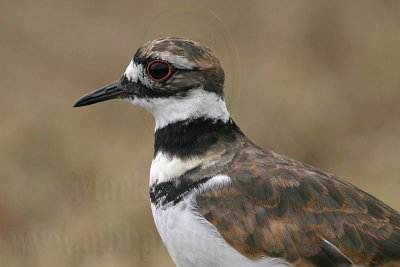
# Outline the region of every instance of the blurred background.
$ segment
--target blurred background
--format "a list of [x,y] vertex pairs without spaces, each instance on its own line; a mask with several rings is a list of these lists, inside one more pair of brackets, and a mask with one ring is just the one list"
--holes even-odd
[[162,36],[183,36],[199,40],[209,45],[221,59],[226,72],[226,94],[232,116],[248,136],[259,145],[334,173],[381,199],[394,208],[400,210],[400,74],[400,1],[394,1],[170,1],[103,1],[0,0],[0,126],[0,266],[174,266],[158,236],[151,215],[148,193],[148,176],[153,150],[153,119],[143,110],[121,101],[112,101],[73,110],[72,105],[78,97],[120,77],[135,51],[143,42]]

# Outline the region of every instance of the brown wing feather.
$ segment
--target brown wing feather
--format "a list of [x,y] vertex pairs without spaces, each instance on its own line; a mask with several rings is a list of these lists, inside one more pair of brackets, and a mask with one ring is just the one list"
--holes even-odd
[[215,226],[226,241],[244,255],[252,259],[256,259],[265,256],[285,258],[297,266],[326,266],[318,263],[321,257],[330,257],[324,249],[324,240],[328,241],[345,255],[335,255],[330,258],[341,257],[350,259],[354,264],[400,266],[400,217],[398,213],[377,199],[346,182],[312,167],[271,152],[266,152],[249,143],[237,153],[226,173],[233,181],[229,187],[212,189],[197,195],[197,203],[199,211],[207,220]]

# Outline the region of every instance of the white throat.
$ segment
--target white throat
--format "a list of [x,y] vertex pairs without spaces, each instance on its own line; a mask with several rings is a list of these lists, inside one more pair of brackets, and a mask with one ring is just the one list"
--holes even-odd
[[133,103],[144,107],[152,113],[156,122],[156,130],[164,127],[172,123],[188,119],[194,119],[202,117],[217,120],[221,120],[225,122],[229,120],[230,116],[223,98],[217,95],[216,93],[207,91],[201,88],[194,88],[186,96],[182,97],[177,96],[165,98],[141,99],[137,99],[129,100]]

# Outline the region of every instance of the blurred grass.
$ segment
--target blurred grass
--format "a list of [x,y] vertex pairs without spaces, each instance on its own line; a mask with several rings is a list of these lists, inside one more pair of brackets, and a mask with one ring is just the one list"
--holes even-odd
[[1,116],[0,159],[0,266],[173,266],[156,232],[151,215],[148,197],[148,173],[152,156],[153,124],[151,117],[141,109],[116,101],[78,109],[70,108],[77,97],[119,77],[124,70],[135,50],[141,43],[151,38],[172,35],[196,38],[210,45],[221,58],[227,73],[227,93],[232,115],[245,132],[259,145],[306,162],[338,175],[378,197],[396,209],[400,209],[400,200],[398,196],[400,165],[400,37],[400,3],[396,1],[220,1],[143,1],[8,1],[0,0],[0,78],[1,82],[0,101]]

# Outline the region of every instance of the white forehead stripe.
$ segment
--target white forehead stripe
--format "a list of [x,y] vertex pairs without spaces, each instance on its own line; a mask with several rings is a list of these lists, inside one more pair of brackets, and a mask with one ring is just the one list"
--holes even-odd
[[181,69],[192,69],[198,66],[193,62],[189,61],[186,57],[177,55],[174,55],[169,52],[162,52],[160,53],[159,54],[160,58],[167,61],[173,65],[174,66]]
[[127,78],[129,80],[133,82],[137,82],[140,76],[142,75],[143,71],[143,67],[140,65],[135,64],[133,61],[131,61],[126,70],[124,74]]

